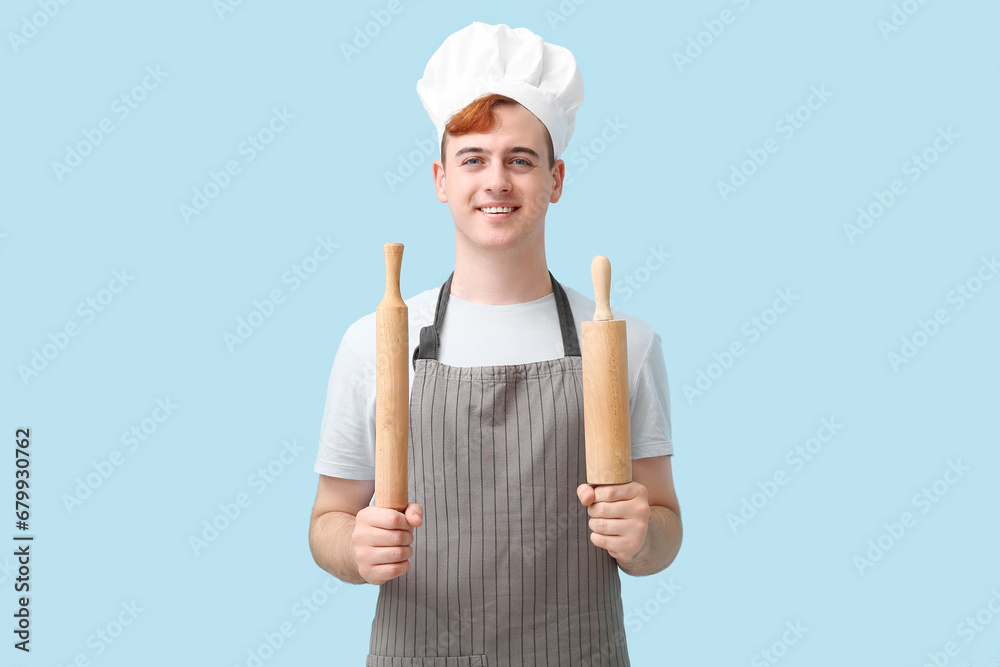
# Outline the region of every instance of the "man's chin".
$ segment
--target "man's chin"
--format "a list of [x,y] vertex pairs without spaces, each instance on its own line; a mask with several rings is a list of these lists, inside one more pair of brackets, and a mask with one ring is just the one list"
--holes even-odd
[[484,214],[465,219],[462,224],[456,223],[457,238],[462,239],[470,248],[476,248],[483,251],[494,251],[499,252],[515,250],[529,243],[534,243],[535,238],[543,238],[544,228],[536,230],[525,226],[523,220],[515,220],[506,224],[502,222],[496,223],[484,219]]
[[489,252],[504,252],[516,249],[520,245],[523,240],[513,233],[506,233],[502,230],[490,230],[486,231],[478,231],[470,235],[463,235],[465,243],[470,249]]

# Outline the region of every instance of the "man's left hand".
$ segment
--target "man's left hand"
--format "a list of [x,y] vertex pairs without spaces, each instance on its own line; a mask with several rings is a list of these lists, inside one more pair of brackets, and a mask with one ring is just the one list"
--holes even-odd
[[645,542],[650,512],[646,487],[634,481],[626,484],[592,486],[588,484],[578,485],[577,494],[580,502],[588,508],[591,543],[605,549],[621,564],[634,560],[640,553]]

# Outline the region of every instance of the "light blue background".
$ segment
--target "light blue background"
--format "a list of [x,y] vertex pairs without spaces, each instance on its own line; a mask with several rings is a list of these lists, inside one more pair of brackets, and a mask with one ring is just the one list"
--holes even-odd
[[[447,35],[475,20],[524,26],[576,53],[587,92],[566,157],[573,182],[548,215],[548,265],[560,280],[588,294],[590,258],[608,254],[618,281],[630,275],[641,288],[615,294],[615,306],[649,322],[662,335],[672,394],[676,482],[686,531],[680,557],[662,574],[622,580],[633,665],[755,665],[796,620],[809,630],[779,661],[781,665],[922,665],[953,640],[961,652],[947,664],[980,667],[1000,665],[1000,615],[967,643],[956,626],[985,608],[999,582],[997,333],[1000,280],[989,281],[961,310],[947,297],[1000,251],[996,209],[1000,5],[987,1],[927,2],[887,37],[878,27],[893,16],[893,2],[796,3],[789,0],[694,3],[408,2],[349,63],[340,48],[388,5],[245,1],[221,18],[211,3],[68,3],[16,49],[8,36],[41,10],[38,2],[15,0],[3,9],[3,214],[0,225],[4,371],[2,379],[3,433],[32,428],[32,653],[12,649],[13,557],[0,558],[3,665],[68,665],[81,654],[94,665],[239,665],[285,622],[295,631],[264,665],[361,665],[377,590],[336,584],[311,561],[306,535],[317,478],[312,469],[330,366],[344,329],[377,306],[383,289],[382,243],[404,242],[403,295],[439,285],[452,269],[454,246],[451,218],[432,192],[429,163],[418,147],[434,131],[413,89],[429,56]],[[204,211],[185,223],[178,208],[231,159],[242,169]],[[287,298],[247,341],[230,351],[223,337],[275,288]],[[106,117],[115,129],[61,182],[51,166]],[[724,202],[716,185],[770,137],[780,148]],[[897,178],[907,189],[853,244],[844,228]],[[197,556],[188,541],[242,492],[252,503]],[[780,470],[789,481],[735,534],[726,518]],[[17,371],[70,321],[81,329],[38,375],[24,382]],[[940,308],[949,319],[907,364],[894,369],[888,358]],[[116,449],[125,461],[71,513],[63,499]],[[167,397],[179,407],[133,452],[119,438]],[[860,572],[855,560],[908,510],[917,520],[878,561]],[[124,267],[135,278],[89,323],[76,309]],[[777,290],[790,290],[798,301],[754,342],[740,330],[773,303]],[[815,435],[825,417],[844,426],[799,472],[785,454]],[[915,183],[904,172],[906,162],[932,145],[940,127],[959,137]],[[281,277],[314,251],[320,236],[340,246],[297,290]],[[239,144],[266,126],[276,107],[295,117],[251,163]],[[943,476],[952,460],[970,468],[925,515],[911,499]],[[148,66],[169,73],[124,120],[110,106],[142,81]],[[680,70],[673,57],[727,8],[734,19]],[[286,440],[305,449],[260,493],[250,476],[277,456]],[[814,85],[832,94],[789,139],[775,125],[807,101]],[[110,646],[94,639],[132,600],[144,610]],[[418,171],[391,189],[385,180],[414,150]],[[709,366],[736,340],[746,350],[722,374]],[[13,505],[13,455],[7,449],[2,504]],[[700,371],[717,375],[701,396],[684,396]],[[610,120],[626,126],[609,144],[597,140]],[[325,602],[306,618],[300,600],[312,596]],[[662,604],[655,594],[672,581],[677,594]],[[651,248],[671,255],[656,271]]]

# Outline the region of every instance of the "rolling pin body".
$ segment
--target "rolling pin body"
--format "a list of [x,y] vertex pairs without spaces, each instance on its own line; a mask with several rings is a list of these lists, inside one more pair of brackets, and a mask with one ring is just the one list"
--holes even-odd
[[592,272],[597,308],[593,321],[581,322],[585,436],[587,479],[588,484],[623,484],[632,481],[631,462],[626,325],[625,320],[613,320],[609,302],[610,282],[610,263],[606,257],[598,256],[592,262]]
[[386,287],[384,296],[376,310],[376,460],[374,505],[404,511],[407,505],[407,462],[409,423],[408,326],[408,310],[401,296],[399,284],[403,244],[387,243],[384,247],[386,274]]

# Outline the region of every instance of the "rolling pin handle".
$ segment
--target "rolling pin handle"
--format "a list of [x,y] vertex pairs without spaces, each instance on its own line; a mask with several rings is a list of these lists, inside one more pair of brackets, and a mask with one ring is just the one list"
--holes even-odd
[[593,321],[609,321],[614,319],[610,306],[610,295],[611,267],[609,259],[605,256],[599,255],[594,258],[591,267],[596,306]]
[[384,243],[384,250],[386,277],[386,284],[385,297],[401,297],[400,286],[401,265],[404,246],[400,243]]

